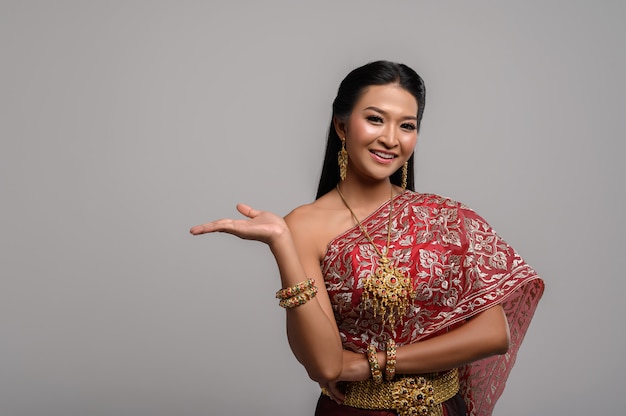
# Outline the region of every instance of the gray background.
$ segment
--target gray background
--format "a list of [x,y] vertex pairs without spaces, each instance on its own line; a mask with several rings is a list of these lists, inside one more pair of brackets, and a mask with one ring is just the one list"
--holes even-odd
[[465,202],[484,216],[545,278],[547,287],[495,415],[620,413],[625,405],[625,343],[623,306],[625,258],[624,179],[626,84],[624,2],[614,1],[439,1],[278,1],[248,2],[168,1],[0,1],[0,193],[0,416],[35,416],[312,414],[318,389],[290,353],[284,331],[284,314],[273,297],[279,283],[273,259],[265,246],[224,235],[191,237],[187,232],[191,225],[234,214],[237,201],[282,214],[314,198],[332,102],[339,81],[352,68],[375,59],[392,59],[412,65],[425,79],[429,94],[417,151],[417,186],[420,191],[440,193]]

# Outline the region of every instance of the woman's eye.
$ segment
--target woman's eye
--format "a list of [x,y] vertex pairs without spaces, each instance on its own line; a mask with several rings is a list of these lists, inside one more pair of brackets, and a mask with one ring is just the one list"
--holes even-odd
[[411,123],[405,123],[400,126],[403,128],[403,129],[411,131],[416,130],[417,126]]
[[366,117],[368,121],[375,123],[382,123],[383,121],[382,117],[375,115],[371,115]]

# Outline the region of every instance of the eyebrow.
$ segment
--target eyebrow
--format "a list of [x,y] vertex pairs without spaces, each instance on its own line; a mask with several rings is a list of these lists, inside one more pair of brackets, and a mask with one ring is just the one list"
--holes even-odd
[[[365,110],[372,110],[378,112],[382,114],[387,115],[387,112],[377,107],[373,106],[369,106],[364,109]],[[413,120],[417,121],[417,117],[415,116],[405,116],[401,118],[405,120]]]

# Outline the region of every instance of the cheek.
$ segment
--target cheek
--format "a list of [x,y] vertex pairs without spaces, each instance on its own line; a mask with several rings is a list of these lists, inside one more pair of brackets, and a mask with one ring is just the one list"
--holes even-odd
[[376,136],[380,129],[379,127],[366,122],[363,120],[358,120],[351,123],[351,128],[352,136],[355,136],[355,138],[367,139],[371,136]]
[[418,135],[414,134],[413,135],[407,136],[402,140],[402,146],[407,149],[412,149],[416,146],[417,142],[417,136]]

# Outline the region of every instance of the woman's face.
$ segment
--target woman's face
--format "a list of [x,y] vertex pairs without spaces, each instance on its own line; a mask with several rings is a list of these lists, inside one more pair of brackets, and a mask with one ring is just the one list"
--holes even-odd
[[405,163],[413,153],[417,139],[417,119],[418,105],[414,96],[397,84],[388,84],[377,86],[370,86],[356,103],[349,118],[343,121],[335,120],[335,126],[340,137],[346,139],[346,149],[349,157],[348,170],[348,175],[355,175],[375,181],[387,179]]

